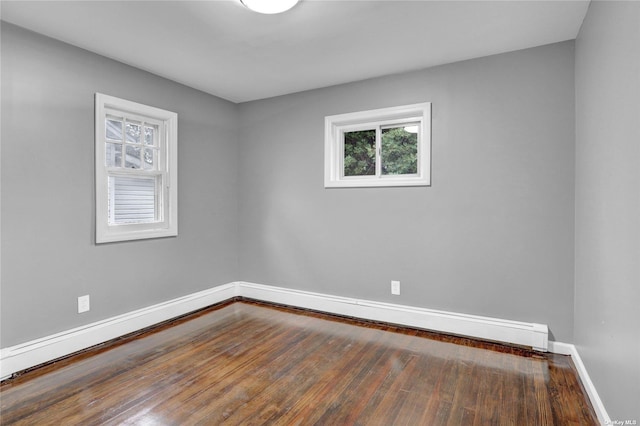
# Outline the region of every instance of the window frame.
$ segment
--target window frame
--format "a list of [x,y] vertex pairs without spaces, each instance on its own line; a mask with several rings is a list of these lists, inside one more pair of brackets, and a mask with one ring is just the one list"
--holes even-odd
[[[95,93],[95,166],[96,244],[104,243],[176,236],[178,232],[177,199],[178,192],[177,177],[177,113],[99,93]],[[157,219],[152,222],[126,223],[110,223],[109,212],[109,201],[110,197],[109,184],[110,177],[125,177],[152,178],[156,180],[156,195],[155,206]],[[139,169],[125,169],[127,144],[132,145],[124,135],[126,131],[125,120],[139,121],[142,129],[140,146],[145,150],[144,133],[144,124],[152,124],[158,128],[154,134],[154,144],[149,147],[155,153],[154,161],[157,166],[152,169],[145,169],[142,163]],[[107,166],[106,157],[107,143],[115,143],[106,137],[106,119],[122,117],[122,166]]]
[[[325,165],[324,184],[325,188],[353,187],[388,187],[411,186],[430,186],[431,152],[431,102],[416,104],[326,116],[325,121]],[[419,124],[418,140],[417,169],[417,174],[393,175],[385,175],[381,173],[381,133],[382,129],[409,124]],[[344,176],[344,133],[348,132],[375,129],[376,133],[376,175]]]

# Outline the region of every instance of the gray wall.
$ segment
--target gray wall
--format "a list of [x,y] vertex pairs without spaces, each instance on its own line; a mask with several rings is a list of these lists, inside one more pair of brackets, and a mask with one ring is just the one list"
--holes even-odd
[[[547,323],[556,340],[572,342],[574,263],[574,42],[557,44],[442,66],[430,69],[248,103],[240,105],[240,268],[242,280],[345,296],[517,320]],[[428,188],[323,189],[323,119],[328,115],[425,101],[433,102],[432,186]],[[390,295],[390,280],[401,280],[402,295]]]
[[[640,419],[640,338],[637,305],[640,295],[640,166],[639,88],[640,3],[593,2],[576,43],[575,100],[574,110],[574,43],[568,42],[246,104],[238,106],[122,64],[2,23],[2,191],[1,347],[9,346],[238,279],[333,294],[549,324],[555,340],[575,342],[612,419]],[[179,113],[179,237],[103,245],[94,245],[93,166],[93,94],[98,91],[175,111]],[[323,189],[323,117],[327,115],[424,101],[433,101],[433,185],[429,188]],[[77,315],[76,297],[91,294],[92,311]],[[390,296],[389,280],[402,281],[402,296]]]
[[592,2],[576,43],[576,273],[575,306],[575,344],[612,420],[640,419],[640,318],[638,314],[640,293],[640,106],[640,2]]
[[[2,348],[237,279],[341,295],[518,320],[548,323],[555,339],[572,342],[574,133],[573,42],[567,42],[398,75],[244,104],[238,106],[85,51],[3,23],[2,46]],[[93,235],[93,93],[98,91],[179,112],[180,237],[95,246]],[[430,188],[323,189],[323,119],[325,115],[419,102],[433,101],[433,184]],[[92,312],[76,314],[76,297],[85,294],[92,295]],[[389,280],[401,280],[402,296],[390,296]]]
[[[238,276],[237,245],[237,109],[236,105],[108,59],[32,33],[2,22],[2,162],[1,166],[2,246],[2,334],[1,347],[5,347],[161,302],[235,280]],[[93,186],[94,92],[100,92],[178,112],[179,118],[179,237],[101,245],[94,244],[94,190]],[[91,294],[91,312],[77,315],[77,296]]]

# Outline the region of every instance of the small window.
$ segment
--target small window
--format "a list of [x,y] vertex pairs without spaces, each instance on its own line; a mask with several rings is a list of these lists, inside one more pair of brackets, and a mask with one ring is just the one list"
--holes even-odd
[[177,235],[177,114],[168,111],[97,93],[96,98],[96,134],[95,138],[96,180],[96,243],[172,236]]
[[431,103],[420,104],[329,116],[325,118],[325,187],[372,187],[395,186],[430,186],[430,135]]

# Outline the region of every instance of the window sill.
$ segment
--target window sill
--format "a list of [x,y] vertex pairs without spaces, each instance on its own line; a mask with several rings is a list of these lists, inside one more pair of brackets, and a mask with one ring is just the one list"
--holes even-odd
[[111,230],[102,232],[101,235],[96,235],[96,244],[129,241],[147,239],[152,239],[170,237],[177,237],[177,229],[147,229],[145,230]]
[[331,181],[325,181],[324,188],[357,188],[380,187],[411,187],[422,186],[426,187],[430,186],[430,182],[428,179],[420,178],[406,178],[408,177],[396,178],[391,177],[387,178],[357,179],[343,179]]

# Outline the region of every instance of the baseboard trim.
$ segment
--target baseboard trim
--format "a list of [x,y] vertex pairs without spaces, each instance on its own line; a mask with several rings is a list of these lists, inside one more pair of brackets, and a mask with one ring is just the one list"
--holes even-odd
[[365,300],[323,294],[246,282],[233,282],[111,318],[0,350],[0,380],[4,380],[17,372],[48,362],[199,309],[237,297],[242,297],[347,316],[436,331],[517,345],[528,346],[539,351],[548,351],[548,330],[546,325],[513,321]]
[[530,347],[539,351],[548,351],[548,330],[546,325],[514,321],[407,306],[324,294],[246,282],[233,282],[111,318],[0,350],[0,379],[4,379],[15,373],[65,356],[124,335],[214,304],[237,297],[242,297],[364,319],[505,343]]
[[5,379],[16,373],[54,360],[125,335],[212,305],[240,297],[358,318],[441,332],[518,345],[529,346],[536,350],[571,356],[599,420],[603,424],[610,424],[610,419],[575,346],[567,343],[548,341],[548,331],[546,325],[470,315],[324,294],[240,281],[222,285],[107,319],[0,350],[0,380]]
[[472,315],[462,314],[415,307],[343,297],[245,282],[238,282],[239,294],[243,297],[321,311],[336,314],[447,333],[512,344],[532,347],[535,351],[547,351],[548,343],[548,330],[547,325],[506,320]]
[[596,413],[599,422],[603,425],[611,425],[612,422],[607,412],[591,379],[575,345],[560,342],[550,341],[549,344],[549,351],[553,353],[571,356],[573,362],[591,403]]
[[237,283],[230,283],[182,297],[93,323],[0,350],[0,380],[4,380],[15,373],[71,354],[162,322],[233,298],[237,296]]
[[575,346],[571,344],[549,341],[547,325],[528,323],[407,306],[324,294],[246,282],[233,282],[97,322],[0,350],[0,381],[16,373],[154,325],[212,305],[239,297],[309,309],[329,313],[470,337],[532,347],[536,350],[571,356],[599,420],[603,424],[610,424],[610,419],[591,380]]

